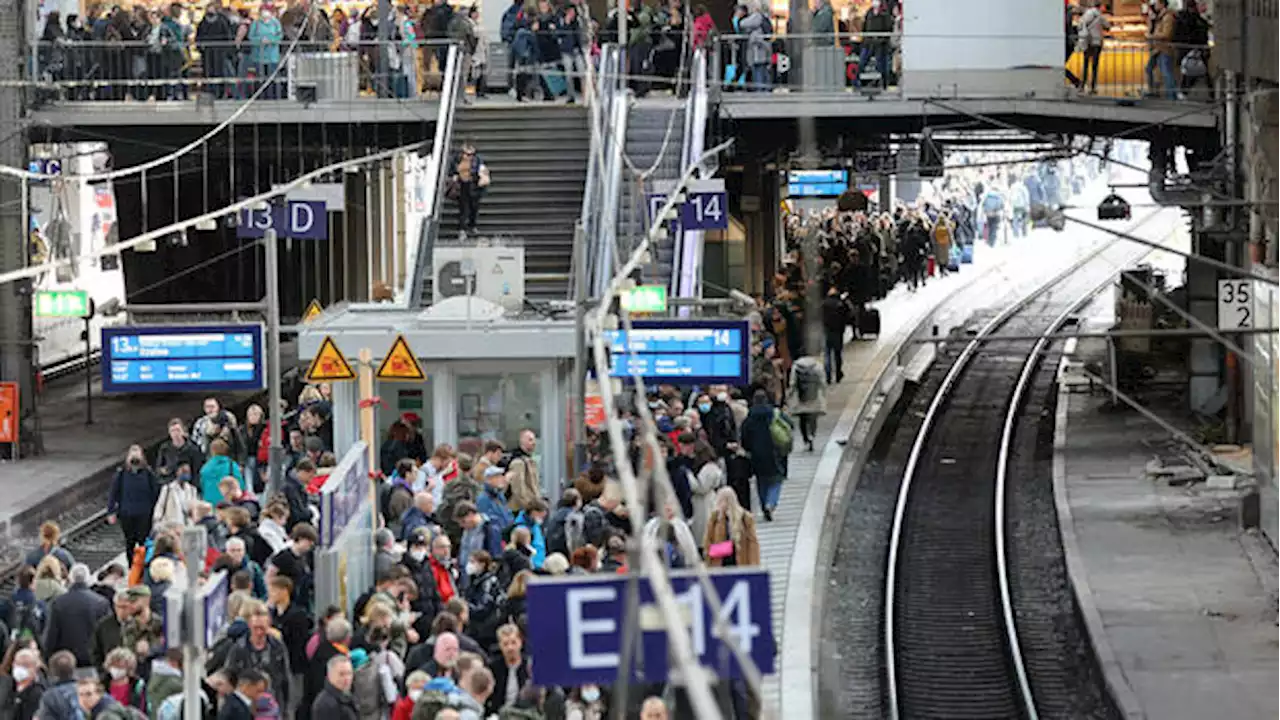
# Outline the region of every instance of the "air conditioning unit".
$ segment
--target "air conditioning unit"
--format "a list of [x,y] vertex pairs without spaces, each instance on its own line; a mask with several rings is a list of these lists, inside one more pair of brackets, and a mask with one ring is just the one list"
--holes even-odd
[[440,247],[434,249],[432,257],[433,277],[433,303],[452,297],[474,295],[496,304],[511,312],[517,312],[522,308],[525,297],[525,261],[523,248],[488,247]]

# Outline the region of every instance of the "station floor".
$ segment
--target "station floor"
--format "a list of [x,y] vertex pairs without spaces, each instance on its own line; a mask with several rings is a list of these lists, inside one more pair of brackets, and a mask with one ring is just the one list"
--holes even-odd
[[[1277,697],[1277,564],[1275,550],[1258,531],[1242,531],[1238,520],[1239,490],[1214,490],[1201,481],[1178,486],[1149,475],[1149,463],[1187,464],[1182,447],[1166,431],[1132,409],[1108,410],[1109,393],[1063,392],[1059,397],[1054,479],[1070,577],[1111,691],[1127,719],[1198,720],[1217,717],[1238,720],[1276,718],[1280,713]],[[1180,395],[1152,403],[1151,410],[1189,431]],[[1082,357],[1099,348],[1080,342]]]

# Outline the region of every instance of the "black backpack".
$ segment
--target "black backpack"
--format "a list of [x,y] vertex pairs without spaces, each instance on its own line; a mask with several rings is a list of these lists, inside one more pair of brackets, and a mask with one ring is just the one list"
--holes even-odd
[[7,623],[10,630],[10,640],[15,641],[22,637],[25,632],[37,640],[42,637],[47,617],[44,608],[38,603],[15,602],[11,610],[11,615]]

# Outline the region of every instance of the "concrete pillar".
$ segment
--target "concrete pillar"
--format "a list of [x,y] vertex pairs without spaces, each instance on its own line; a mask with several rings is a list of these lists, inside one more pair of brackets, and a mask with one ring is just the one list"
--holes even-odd
[[890,179],[894,182],[895,199],[899,199],[908,204],[914,202],[921,190],[921,180],[915,170],[919,165],[919,146],[915,144],[904,144],[899,146],[897,167],[899,172]]
[[[21,441],[36,440],[30,414],[34,407],[34,372],[35,368],[29,281],[0,285],[0,381],[19,382],[19,402],[22,419]],[[0,48],[4,57],[0,66],[0,124],[7,130],[0,144],[0,163],[12,167],[26,168],[27,164],[27,138],[25,132],[12,132],[23,127],[23,91],[13,85],[23,79],[27,48],[24,18],[27,14],[26,4],[12,0],[0,0]],[[0,179],[0,271],[19,269],[27,265],[27,221],[24,198],[25,185],[12,178]]]
[[[1210,338],[1196,338],[1191,340],[1188,358],[1188,399],[1190,409],[1207,414],[1215,414],[1223,408],[1225,401],[1225,392],[1222,373],[1221,350],[1216,341]],[[1202,263],[1187,262],[1187,293],[1188,311],[1195,317],[1211,327],[1217,327],[1217,290],[1218,270]]]

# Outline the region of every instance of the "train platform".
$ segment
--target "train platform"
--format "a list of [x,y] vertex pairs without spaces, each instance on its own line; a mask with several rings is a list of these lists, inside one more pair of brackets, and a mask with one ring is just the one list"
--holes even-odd
[[883,325],[879,337],[848,342],[844,354],[845,380],[827,389],[827,414],[819,418],[815,452],[795,451],[789,458],[788,475],[773,522],[766,522],[755,506],[762,563],[770,572],[775,639],[779,648],[775,674],[764,677],[763,702],[776,715],[785,707],[797,717],[810,717],[814,704],[815,646],[820,618],[815,604],[825,575],[820,547],[830,541],[831,529],[827,519],[851,468],[847,465],[855,445],[872,442],[879,427],[876,419],[893,407],[903,377],[923,372],[932,360],[934,346],[909,342],[935,332],[941,337],[963,324],[974,310],[990,299],[983,293],[961,293],[1003,275],[1036,253],[1036,239],[1050,237],[1048,230],[1037,231],[1023,241],[993,249],[979,247],[973,265],[965,265],[959,273],[932,279],[914,294],[901,286],[873,306],[880,310]]
[[[166,437],[167,420],[178,417],[190,422],[202,412],[203,393],[102,395],[100,372],[95,367],[92,385],[92,424],[86,424],[86,389],[83,374],[65,376],[47,386],[39,402],[39,416],[43,434],[44,454],[11,462],[0,462],[0,565],[16,560],[22,548],[36,544],[38,524],[55,517],[66,526],[92,514],[88,507],[101,500],[95,510],[105,506],[105,495],[113,470],[120,464],[129,445],[140,444],[149,449]],[[249,400],[251,393],[228,393],[218,395],[226,407],[234,407]],[[286,359],[296,354],[291,341],[282,346]]]
[[[1109,409],[1109,394],[1070,392],[1065,382],[1059,392],[1054,463],[1055,492],[1069,575],[1110,691],[1126,719],[1196,720],[1217,717],[1245,720],[1277,717],[1277,565],[1275,552],[1259,532],[1242,530],[1239,523],[1240,489],[1214,489],[1201,480],[1173,480],[1151,474],[1156,466],[1192,468],[1184,447],[1161,428],[1132,409]],[[1183,416],[1175,396],[1150,408],[1175,422]]]

